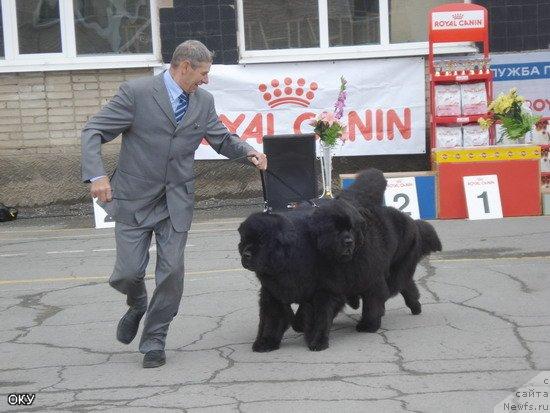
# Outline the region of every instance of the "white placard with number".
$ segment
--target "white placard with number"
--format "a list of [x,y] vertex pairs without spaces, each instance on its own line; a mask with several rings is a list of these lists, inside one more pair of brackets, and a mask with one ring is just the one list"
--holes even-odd
[[97,204],[97,198],[93,198],[94,217],[95,221],[95,228],[115,228],[115,222],[107,213],[102,207]]
[[480,176],[464,176],[463,179],[469,220],[490,219],[503,218],[501,201],[497,175],[482,175]]
[[405,177],[401,178],[391,178],[387,179],[387,187],[385,193],[385,204],[395,208],[409,215],[414,219],[420,219],[419,207],[416,186],[416,182],[414,177]]

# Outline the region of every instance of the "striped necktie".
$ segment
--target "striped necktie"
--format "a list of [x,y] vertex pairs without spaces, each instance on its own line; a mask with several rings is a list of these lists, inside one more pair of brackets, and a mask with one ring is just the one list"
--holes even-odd
[[178,104],[175,111],[175,118],[177,123],[179,124],[185,113],[187,109],[188,103],[188,98],[186,94],[182,93],[178,98]]

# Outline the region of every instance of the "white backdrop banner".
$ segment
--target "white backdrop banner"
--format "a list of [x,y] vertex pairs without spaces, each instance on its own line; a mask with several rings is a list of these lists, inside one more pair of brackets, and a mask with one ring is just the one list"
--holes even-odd
[[[348,82],[344,119],[348,125],[350,139],[335,150],[335,156],[347,156],[393,154],[414,154],[425,153],[425,83],[423,58],[411,58],[277,64],[237,65],[213,65],[210,74],[210,83],[202,87],[213,93],[219,117],[231,132],[236,133],[257,149],[262,150],[262,139],[263,135],[312,133],[314,128],[307,123],[323,110],[332,111],[339,92],[340,76],[344,76]],[[195,154],[196,159],[221,159],[204,140]]]

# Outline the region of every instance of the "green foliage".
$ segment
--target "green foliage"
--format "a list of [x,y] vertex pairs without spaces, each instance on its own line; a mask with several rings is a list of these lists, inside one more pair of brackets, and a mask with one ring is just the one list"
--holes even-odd
[[326,145],[333,146],[335,145],[338,139],[342,133],[344,128],[336,122],[329,126],[326,122],[318,122],[317,126],[315,127],[314,131]]

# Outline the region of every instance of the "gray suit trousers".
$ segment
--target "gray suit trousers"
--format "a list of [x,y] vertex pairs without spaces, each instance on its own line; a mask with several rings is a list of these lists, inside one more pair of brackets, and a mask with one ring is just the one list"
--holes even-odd
[[[116,248],[117,252],[116,263],[109,282],[111,286],[127,296],[127,305],[147,309],[139,350],[144,354],[152,350],[164,350],[166,337],[170,323],[178,311],[183,291],[184,269],[184,251],[187,239],[188,233],[175,231],[169,216],[164,198],[138,228],[117,221],[115,227]],[[149,250],[153,232],[155,234],[157,253],[155,276],[156,287],[147,308],[147,294],[144,280],[146,269],[149,259]]]

